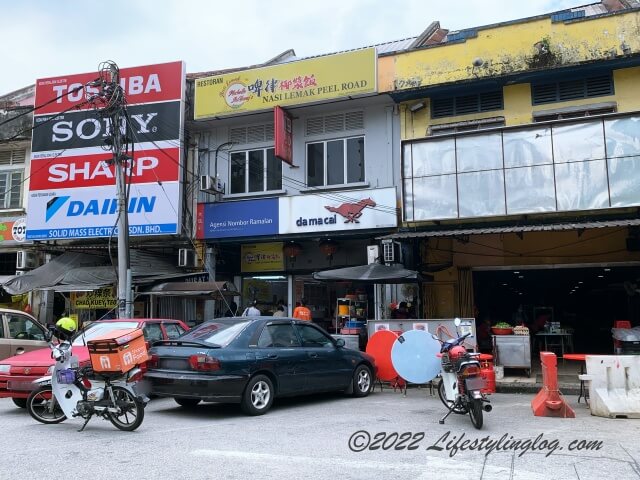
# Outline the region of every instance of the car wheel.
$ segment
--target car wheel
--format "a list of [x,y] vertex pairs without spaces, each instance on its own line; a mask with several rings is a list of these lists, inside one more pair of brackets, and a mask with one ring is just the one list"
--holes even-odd
[[22,408],[26,408],[27,404],[27,399],[23,398],[12,398],[13,402],[17,407]]
[[200,399],[187,398],[183,398],[177,397],[179,398],[174,398],[174,399],[179,406],[186,408],[193,408],[197,406],[200,402]]
[[273,382],[266,375],[256,375],[250,379],[245,389],[241,402],[241,407],[245,414],[254,416],[265,414],[270,408],[273,402],[274,394]]
[[356,369],[353,376],[353,397],[363,397],[367,396],[370,392],[373,384],[373,378],[371,370],[368,366],[364,365],[359,365]]

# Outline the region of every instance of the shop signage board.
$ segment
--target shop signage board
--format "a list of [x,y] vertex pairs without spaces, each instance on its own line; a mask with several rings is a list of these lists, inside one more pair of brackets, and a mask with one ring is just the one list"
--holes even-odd
[[197,239],[227,238],[266,235],[273,235],[279,232],[278,198],[251,200],[243,201],[199,204],[197,211],[197,231],[196,235]]
[[290,114],[277,105],[274,109],[274,155],[282,161],[292,165],[293,163],[292,147],[293,143],[292,134],[292,118]]
[[71,306],[77,310],[100,309],[113,309],[117,307],[118,303],[113,287],[109,287],[90,292],[70,292]]
[[272,242],[270,243],[248,244],[241,245],[241,272],[257,272],[280,271],[284,269],[283,242]]
[[20,217],[18,218],[12,217],[0,220],[0,242],[3,246],[20,245],[30,244],[33,242],[26,242],[26,217]]
[[355,190],[341,192],[337,195],[303,195],[280,198],[280,234],[291,234],[321,232],[344,232],[361,230],[397,227],[396,198],[395,187],[388,188]]
[[195,80],[195,99],[194,116],[196,120],[233,114],[271,109],[275,106],[297,105],[373,93],[377,92],[377,60],[375,47],[338,54],[329,55],[281,64],[220,75],[200,78]]
[[[105,139],[109,136],[110,123],[85,102],[85,95],[96,91],[90,86],[75,90],[96,79],[97,72],[36,80],[36,105],[52,102],[36,112],[32,140],[31,168],[32,176],[29,184],[26,239],[31,240],[70,239],[116,236],[117,205],[114,167],[109,161],[112,155],[103,148]],[[129,234],[133,236],[175,234],[180,232],[181,193],[180,180],[185,81],[185,67],[183,61],[162,64],[120,69],[120,75],[127,102],[128,124],[132,130],[133,146],[130,150],[133,160],[127,170],[127,182],[131,182],[129,206]]]
[[265,235],[325,232],[340,232],[397,227],[396,198],[395,187],[344,191],[337,195],[302,195],[269,199],[202,204],[198,204],[197,239],[230,238]]

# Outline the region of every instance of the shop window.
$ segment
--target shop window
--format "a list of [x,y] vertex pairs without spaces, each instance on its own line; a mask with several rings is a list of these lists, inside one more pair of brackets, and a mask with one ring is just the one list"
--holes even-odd
[[549,103],[560,102],[586,98],[613,95],[614,91],[613,79],[611,73],[584,78],[572,79],[554,82],[532,84],[532,104],[537,105]]
[[363,182],[365,181],[364,136],[307,143],[307,186],[312,187],[338,185]]
[[235,194],[270,191],[282,189],[282,162],[275,157],[273,148],[258,149],[236,152],[231,153],[231,180],[230,193]]
[[22,149],[18,150],[6,150],[0,151],[0,209],[13,209],[22,207],[22,194],[23,172],[25,157],[25,150]]

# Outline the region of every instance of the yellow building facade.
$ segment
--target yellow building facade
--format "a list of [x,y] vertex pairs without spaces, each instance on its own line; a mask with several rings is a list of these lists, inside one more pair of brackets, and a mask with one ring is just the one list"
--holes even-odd
[[[640,98],[640,9],[632,8],[608,11],[607,2],[556,13],[449,33],[444,40],[378,58],[378,87],[397,101],[403,152],[398,182],[401,186],[402,227],[398,233],[387,237],[417,251],[414,267],[434,275],[435,281],[423,287],[423,317],[476,316],[512,323],[511,313],[521,304],[533,324],[541,307],[549,307],[556,319],[571,328],[608,332],[614,319],[628,318],[637,323],[640,318],[640,307],[635,286],[640,275],[638,213],[640,206]],[[584,347],[607,352],[611,341],[596,344],[585,339]]]

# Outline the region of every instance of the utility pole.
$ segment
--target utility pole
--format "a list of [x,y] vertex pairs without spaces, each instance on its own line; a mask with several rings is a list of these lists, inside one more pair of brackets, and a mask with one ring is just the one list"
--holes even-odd
[[[134,161],[127,153],[129,142],[126,137],[126,113],[125,109],[126,101],[124,92],[120,84],[119,70],[116,64],[112,62],[106,62],[100,65],[100,79],[88,85],[94,89],[87,88],[87,100],[94,105],[102,117],[109,119],[109,136],[104,145],[113,153],[111,164],[115,169],[118,212],[118,219],[116,223],[118,234],[117,248],[118,252],[118,276],[117,280],[118,318],[132,318],[132,287],[129,248],[126,171],[131,168],[130,162]],[[94,87],[98,88],[97,94]]]

